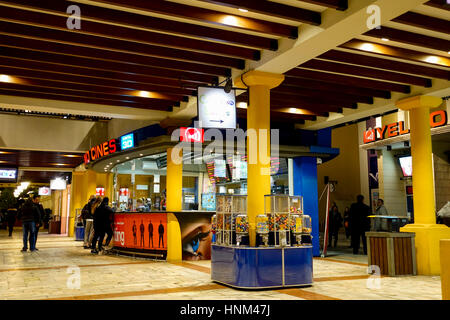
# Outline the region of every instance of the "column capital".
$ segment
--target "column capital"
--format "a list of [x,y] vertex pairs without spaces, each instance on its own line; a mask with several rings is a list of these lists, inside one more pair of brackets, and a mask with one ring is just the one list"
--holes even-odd
[[266,86],[270,89],[274,88],[280,85],[284,80],[285,76],[281,74],[271,73],[254,70],[247,72],[241,76],[235,78],[234,82],[236,87],[245,88],[253,86]]
[[440,106],[443,102],[444,101],[440,98],[432,96],[420,95],[414,97],[403,99],[396,102],[396,107],[402,110],[409,110],[417,108],[435,108]]

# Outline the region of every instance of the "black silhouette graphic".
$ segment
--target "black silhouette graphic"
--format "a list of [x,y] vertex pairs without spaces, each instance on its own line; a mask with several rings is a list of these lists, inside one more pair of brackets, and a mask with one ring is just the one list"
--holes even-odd
[[159,238],[159,248],[161,247],[161,243],[162,241],[162,246],[164,249],[164,242],[163,238],[164,232],[164,225],[163,227],[162,222],[160,219],[160,224],[158,228]]
[[[150,220],[148,227],[149,237],[149,247],[153,247],[154,246],[153,243],[153,225]],[[151,246],[150,244],[151,242]]]
[[137,245],[137,228],[135,222],[136,221],[133,221],[133,225],[132,229],[134,240],[134,245]]
[[140,246],[143,247],[144,247],[144,236],[145,228],[142,220],[141,219],[140,230]]

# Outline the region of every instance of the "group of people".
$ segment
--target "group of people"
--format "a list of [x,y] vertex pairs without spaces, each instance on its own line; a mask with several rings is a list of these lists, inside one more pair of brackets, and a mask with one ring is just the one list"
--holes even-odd
[[85,232],[84,239],[84,249],[91,249],[91,253],[96,254],[103,251],[103,242],[106,234],[107,236],[105,246],[109,246],[113,236],[113,228],[112,226],[114,213],[112,209],[109,205],[109,198],[92,195],[87,204],[83,207],[81,215],[83,222]]
[[[334,240],[334,247],[338,246],[337,245],[339,231],[343,223],[345,228],[346,238],[351,237],[351,243],[350,248],[353,248],[353,254],[358,254],[360,247],[360,242],[362,239],[364,254],[367,254],[367,243],[365,233],[370,230],[370,218],[368,218],[371,214],[370,207],[364,203],[364,196],[358,194],[356,203],[353,203],[350,208],[346,207],[344,213],[344,217],[342,217],[336,204],[334,202],[329,213],[329,247],[333,247],[333,238]],[[382,199],[378,199],[375,215],[387,215],[387,211],[384,206],[384,202]]]

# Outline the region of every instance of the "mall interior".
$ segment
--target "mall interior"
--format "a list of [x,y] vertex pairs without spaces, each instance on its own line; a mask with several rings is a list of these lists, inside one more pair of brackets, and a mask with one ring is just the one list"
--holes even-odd
[[[9,300],[191,300],[450,300],[450,6],[446,0],[280,0],[261,1],[205,0],[107,0],[40,1],[0,0],[0,299]],[[102,251],[92,247],[92,226],[100,235],[100,216],[106,207],[102,204],[86,219],[85,209],[91,196],[109,200],[111,241],[104,244]],[[24,212],[40,207],[30,203],[35,196],[42,204],[40,219],[27,223]],[[35,224],[40,224],[34,251],[31,241]],[[360,194],[366,206],[355,204]]]

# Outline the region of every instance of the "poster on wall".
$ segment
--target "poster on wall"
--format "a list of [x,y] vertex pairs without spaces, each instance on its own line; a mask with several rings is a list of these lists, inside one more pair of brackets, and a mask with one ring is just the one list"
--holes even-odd
[[114,247],[121,248],[126,248],[130,251],[137,250],[147,253],[155,254],[155,258],[161,259],[165,259],[167,255],[167,216],[164,212],[160,214],[150,214],[146,215],[140,214],[115,214],[114,235]]
[[211,242],[212,238],[211,225],[211,218],[213,213],[200,214],[200,213],[194,215],[183,213],[174,213],[180,223],[182,247],[182,259],[191,261],[200,260],[211,260]]

